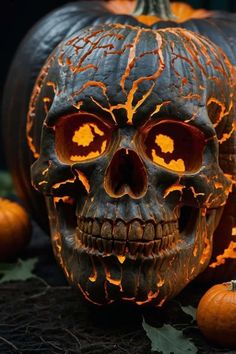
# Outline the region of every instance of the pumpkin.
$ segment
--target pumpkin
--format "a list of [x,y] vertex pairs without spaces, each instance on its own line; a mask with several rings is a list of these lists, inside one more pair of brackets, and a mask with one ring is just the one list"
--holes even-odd
[[206,338],[212,342],[221,346],[236,348],[236,325],[235,327],[236,320],[236,282],[234,279],[233,281],[221,284],[218,284],[209,289],[200,300],[197,310],[197,323],[200,329]]
[[[5,93],[3,101],[3,124],[5,152],[9,168],[12,173],[15,185],[19,195],[26,203],[43,228],[47,228],[47,218],[44,199],[33,190],[31,184],[30,167],[37,153],[29,151],[30,141],[25,140],[25,127],[29,103],[33,88],[38,75],[46,60],[56,46],[67,36],[85,27],[103,23],[119,23],[137,26],[148,27],[148,25],[138,21],[138,17],[144,16],[147,21],[154,16],[158,20],[149,26],[154,29],[170,27],[182,27],[206,36],[224,50],[232,63],[236,66],[236,61],[234,53],[236,45],[235,43],[236,33],[234,14],[194,10],[184,3],[171,3],[167,0],[150,0],[128,1],[111,0],[113,1],[80,1],[64,5],[60,8],[53,11],[34,26],[20,46],[12,64],[5,87]],[[234,179],[234,175],[231,164],[229,167],[223,166],[224,171]],[[227,154],[233,154],[234,144],[229,142]],[[19,129],[12,131],[12,121],[16,122]],[[14,148],[8,138],[8,134],[13,135]],[[211,105],[220,113],[221,107],[217,107],[217,103]],[[19,68],[19,62],[25,63],[24,67]],[[11,158],[13,149],[16,158]],[[228,164],[222,158],[222,164]],[[172,14],[171,5],[175,14]],[[39,207],[41,212],[37,213]]]
[[1,198],[0,201],[0,261],[7,261],[12,260],[19,255],[19,254],[24,248],[30,240],[31,230],[31,225],[28,214],[26,212],[20,205],[15,202],[5,199]]
[[[18,191],[41,224],[46,227],[45,222],[48,213],[54,252],[69,281],[80,289],[87,299],[95,303],[110,303],[117,300],[134,301],[138,304],[152,303],[157,306],[175,295],[190,281],[206,268],[212,251],[212,238],[222,214],[224,205],[229,201],[235,205],[235,191],[232,186],[235,176],[235,134],[234,130],[235,96],[234,78],[236,25],[234,16],[215,13],[189,11],[190,20],[175,21],[168,1],[141,0],[136,2],[106,1],[80,2],[69,4],[50,14],[35,26],[23,42],[16,55],[7,81],[4,98],[4,128],[6,136],[13,136],[14,145],[5,139],[8,162]],[[16,119],[19,129],[14,129]]]

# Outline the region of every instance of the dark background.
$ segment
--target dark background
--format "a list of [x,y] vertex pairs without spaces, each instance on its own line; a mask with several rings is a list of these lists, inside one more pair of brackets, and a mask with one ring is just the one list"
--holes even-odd
[[[20,41],[33,24],[51,10],[71,1],[59,0],[50,0],[46,1],[38,0],[8,0],[1,3],[0,12],[0,102],[1,102],[4,84],[9,66]],[[188,0],[187,2],[196,8],[216,9],[236,12],[236,1],[232,0]],[[0,139],[0,169],[6,167],[4,160],[4,152]],[[1,128],[0,133],[1,135]]]

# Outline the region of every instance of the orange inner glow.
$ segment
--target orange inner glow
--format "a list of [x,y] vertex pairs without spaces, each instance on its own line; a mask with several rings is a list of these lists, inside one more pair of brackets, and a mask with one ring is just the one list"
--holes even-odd
[[152,123],[151,127],[147,128],[147,132],[145,133],[144,146],[145,151],[149,158],[156,164],[163,167],[178,173],[190,172],[198,170],[202,163],[203,152],[205,144],[204,134],[197,128],[181,122],[172,120],[165,120],[156,124]]
[[95,133],[101,136],[105,135],[104,134],[95,124],[89,123],[85,123],[77,130],[76,130],[72,139],[72,141],[76,143],[80,146],[89,146],[93,141],[95,137],[93,133],[92,128],[93,128]]
[[104,141],[100,150],[94,151],[89,152],[86,156],[80,155],[72,155],[70,156],[70,160],[75,162],[78,161],[78,162],[81,161],[92,159],[98,157],[103,154],[106,149],[107,143],[107,141]]
[[111,138],[111,127],[110,127],[93,114],[83,113],[78,113],[67,117],[63,117],[57,122],[55,131],[56,135],[56,149],[59,159],[64,162],[81,162],[96,158],[102,155],[106,150]]
[[167,136],[162,134],[158,134],[156,137],[155,143],[160,147],[162,152],[166,153],[171,152],[169,153],[173,153],[174,149],[174,140]]
[[152,151],[152,156],[153,160],[155,163],[167,168],[173,170],[177,172],[184,172],[185,170],[185,165],[183,160],[181,159],[176,160],[172,160],[168,163],[165,162],[164,158],[158,157],[154,149]]
[[236,242],[232,241],[231,241],[228,247],[228,248],[225,249],[222,255],[218,255],[216,258],[216,262],[214,262],[211,264],[210,265],[211,268],[216,268],[218,266],[225,264],[226,259],[236,259]]
[[119,255],[117,257],[120,263],[123,264],[125,262],[126,258],[125,256]]

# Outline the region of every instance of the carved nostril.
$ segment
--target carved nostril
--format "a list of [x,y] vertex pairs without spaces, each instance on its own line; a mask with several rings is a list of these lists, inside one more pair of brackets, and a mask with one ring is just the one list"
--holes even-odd
[[147,190],[147,173],[144,165],[137,153],[132,150],[123,148],[117,151],[114,155],[106,171],[105,176],[104,183],[104,187],[106,191],[111,197],[116,198],[120,197],[127,194],[131,197],[136,199],[140,198],[144,196]]

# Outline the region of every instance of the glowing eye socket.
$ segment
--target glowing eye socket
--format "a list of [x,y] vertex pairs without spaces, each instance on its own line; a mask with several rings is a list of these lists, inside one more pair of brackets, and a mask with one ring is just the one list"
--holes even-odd
[[205,145],[205,138],[203,133],[197,128],[184,123],[171,120],[165,120],[151,127],[145,135],[144,142],[144,148],[147,155],[154,163],[170,170],[180,173],[197,171],[200,167],[202,163],[203,152]]
[[107,149],[111,138],[112,131],[111,127],[104,123],[97,117],[94,115],[86,113],[82,113],[78,114],[74,114],[70,116],[62,117],[57,123],[55,127],[55,142],[57,155],[62,162],[70,163],[86,161],[100,157]]

